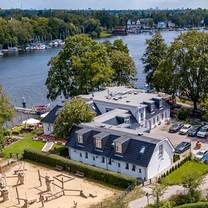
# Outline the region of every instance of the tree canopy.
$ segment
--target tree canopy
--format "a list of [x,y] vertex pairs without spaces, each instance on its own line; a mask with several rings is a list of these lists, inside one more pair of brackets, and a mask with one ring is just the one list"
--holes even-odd
[[144,66],[144,71],[146,74],[146,80],[147,84],[152,85],[153,85],[153,76],[162,59],[166,56],[167,44],[166,46],[165,42],[160,33],[156,33],[152,38],[146,41],[146,45],[147,45],[145,52],[142,59]]
[[63,109],[61,111],[56,119],[55,123],[55,127],[54,132],[57,136],[63,138],[67,138],[69,132],[73,125],[75,125],[79,124],[83,122],[90,122],[94,118],[96,114],[95,113],[86,102],[79,98],[75,97],[70,101],[65,102]]
[[157,89],[162,90],[168,92],[178,92],[184,96],[192,100],[194,105],[194,109],[197,109],[197,105],[205,96],[207,92],[208,88],[208,34],[204,32],[191,31],[193,32],[183,33],[173,41],[167,52],[167,56],[161,61],[159,66],[154,76],[154,80],[153,82]]
[[136,74],[136,69],[133,61],[128,52],[127,46],[120,40],[118,40],[113,43],[106,43],[98,42],[85,35],[74,35],[76,36],[66,38],[64,49],[55,57],[49,62],[50,68],[48,73],[48,77],[46,81],[46,85],[48,89],[48,96],[51,100],[55,100],[59,96],[63,94],[65,98],[82,94],[87,94],[102,87],[108,86],[112,83],[118,85],[131,84],[135,78]]

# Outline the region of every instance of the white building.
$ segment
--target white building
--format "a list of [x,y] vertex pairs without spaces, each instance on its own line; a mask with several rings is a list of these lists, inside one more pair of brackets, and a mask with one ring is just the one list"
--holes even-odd
[[129,19],[127,22],[127,32],[130,33],[137,33],[141,28],[141,24],[140,20],[134,21]]
[[44,135],[49,135],[53,134],[54,129],[54,125],[56,118],[58,114],[62,108],[62,106],[58,105],[56,105],[41,121],[43,125],[44,133]]
[[146,135],[138,136],[137,131],[125,128],[113,127],[110,125],[105,125],[94,122],[90,123],[82,124],[72,128],[69,136],[69,140],[67,144],[69,151],[69,155],[70,159],[94,166],[131,176],[141,179],[146,180],[153,178],[157,176],[170,167],[173,162],[173,157],[174,149],[170,141],[166,138]]
[[170,107],[168,103],[161,97],[157,94],[151,93],[147,93],[142,90],[135,89],[119,86],[121,87],[109,87],[102,91],[95,92],[91,94],[87,95],[81,95],[80,97],[87,101],[87,102],[92,103],[96,107],[96,111],[99,111],[101,115],[106,112],[111,111],[115,109],[120,109],[127,110],[130,114],[135,119],[137,123],[139,128],[145,128],[150,130],[160,124],[170,119]]

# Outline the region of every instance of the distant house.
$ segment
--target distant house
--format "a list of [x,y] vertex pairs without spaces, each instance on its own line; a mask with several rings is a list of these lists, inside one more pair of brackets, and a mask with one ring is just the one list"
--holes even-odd
[[112,127],[111,125],[105,125],[92,122],[93,123],[82,124],[73,127],[70,132],[68,141],[66,145],[69,150],[69,155],[70,159],[94,166],[131,176],[141,179],[146,180],[153,178],[157,176],[170,167],[173,162],[173,157],[174,149],[168,138],[145,135],[139,136],[135,130],[129,130],[125,128]]
[[160,29],[166,29],[167,27],[167,22],[163,21],[161,21],[157,23],[157,28]]
[[54,128],[54,124],[57,117],[60,111],[63,107],[64,106],[56,105],[41,121],[43,125],[44,133],[44,135],[49,135],[53,134]]
[[112,34],[115,35],[127,35],[127,32],[126,27],[124,27],[120,26],[122,27],[117,27],[112,30]]
[[154,28],[154,22],[152,18],[142,18],[144,19],[140,19],[141,27],[143,29],[150,29]]
[[171,22],[173,21],[168,21],[167,23],[167,27],[170,28],[175,28],[176,27],[175,23]]
[[130,33],[137,33],[141,28],[141,24],[140,20],[134,21],[129,19],[127,22],[127,32]]

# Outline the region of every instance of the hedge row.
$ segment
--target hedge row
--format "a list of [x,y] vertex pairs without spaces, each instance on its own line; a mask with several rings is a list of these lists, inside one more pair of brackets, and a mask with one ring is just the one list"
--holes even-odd
[[79,171],[83,172],[86,177],[92,179],[93,179],[104,182],[104,183],[108,184],[122,188],[126,188],[130,185],[136,185],[136,179],[132,177],[124,176],[118,173],[116,173],[102,169],[91,166],[90,166],[77,162],[71,160],[57,155],[51,154],[47,154],[40,151],[26,149],[24,152],[23,157],[25,159],[41,163],[43,163],[50,166],[54,166],[58,165],[63,167],[65,169],[63,170],[68,170],[72,173],[77,173],[75,172]]
[[208,208],[208,202],[197,202],[199,203],[195,203],[185,204],[180,206],[174,207],[177,208]]

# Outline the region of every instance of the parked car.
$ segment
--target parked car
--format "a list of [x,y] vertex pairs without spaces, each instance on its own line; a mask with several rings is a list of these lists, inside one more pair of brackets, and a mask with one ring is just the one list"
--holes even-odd
[[196,153],[195,158],[197,160],[202,160],[204,157],[208,152],[207,150],[200,150],[200,151]]
[[179,134],[184,135],[186,135],[189,129],[191,129],[192,125],[190,124],[186,124],[179,130]]
[[183,123],[175,123],[177,124],[173,124],[169,129],[169,133],[175,133],[179,131],[184,125]]
[[190,150],[191,146],[191,143],[187,142],[184,142],[180,143],[180,144],[176,146],[175,151],[175,153],[181,154],[188,150]]
[[201,127],[197,134],[197,137],[204,138],[206,138],[208,134],[208,125],[204,125],[206,126]]
[[189,135],[187,136],[193,137],[197,136],[198,131],[199,131],[202,126],[203,125],[194,125],[196,126],[191,126],[193,127],[189,129],[187,133]]

